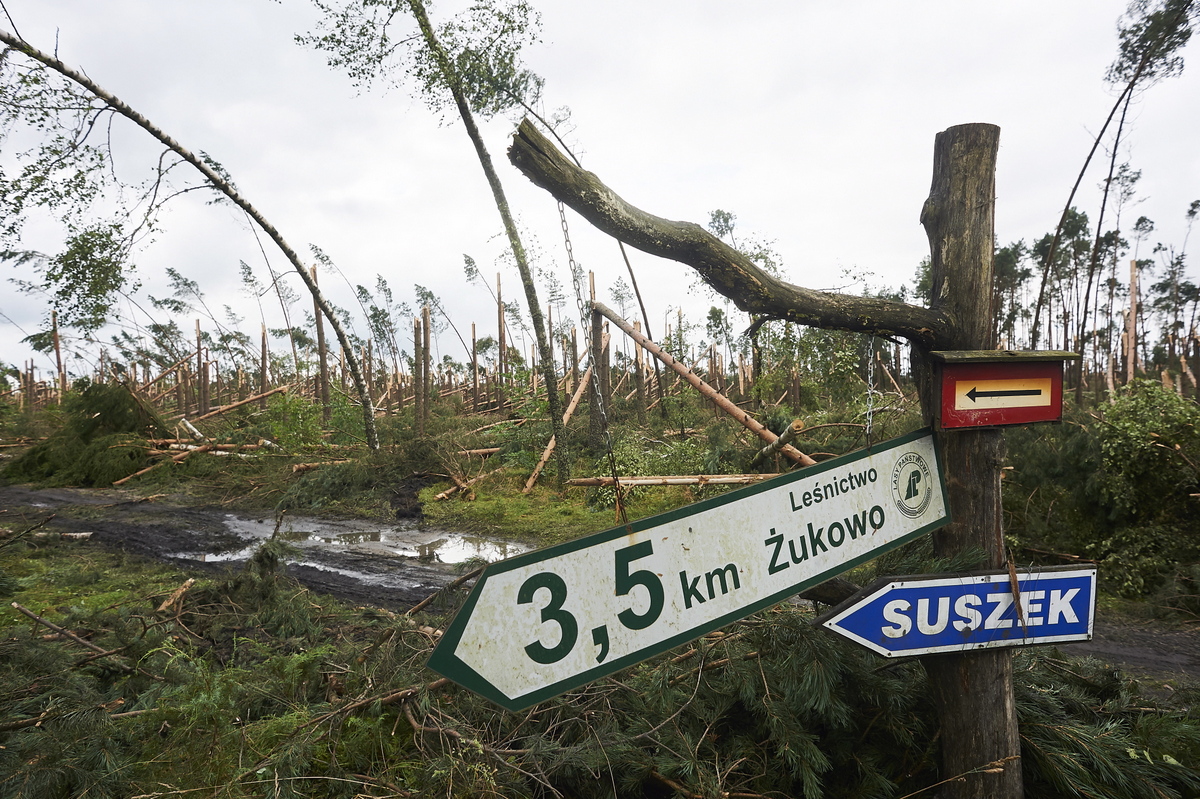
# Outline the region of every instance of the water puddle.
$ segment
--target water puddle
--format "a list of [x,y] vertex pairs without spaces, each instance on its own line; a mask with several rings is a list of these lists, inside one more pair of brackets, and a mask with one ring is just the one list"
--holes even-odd
[[[389,558],[414,559],[423,563],[452,565],[473,561],[495,562],[529,550],[527,546],[437,530],[420,529],[414,524],[391,525],[361,521],[334,521],[300,517],[285,517],[279,529],[278,537],[301,550],[304,556],[295,563],[325,569],[332,568],[320,562],[322,553],[344,553]],[[245,547],[226,551],[202,551],[176,554],[181,558],[211,562],[244,560],[275,533],[275,520],[257,520],[229,514],[223,519],[227,530],[247,542]]]

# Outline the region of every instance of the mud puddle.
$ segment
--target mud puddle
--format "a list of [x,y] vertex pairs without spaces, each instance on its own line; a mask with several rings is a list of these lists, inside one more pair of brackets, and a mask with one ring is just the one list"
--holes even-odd
[[[352,602],[392,608],[408,608],[481,562],[493,562],[528,550],[522,545],[427,529],[411,518],[392,523],[357,520],[335,520],[285,516],[278,524],[278,538],[288,543],[287,571],[308,587]],[[0,486],[0,515],[36,523],[54,514],[44,530],[90,534],[91,542],[212,572],[235,571],[266,541],[276,534],[277,519],[232,513],[220,508],[180,506],[161,501],[145,502],[121,491],[61,489],[38,490],[20,486]]]
[[276,521],[226,514],[224,523],[228,531],[246,542],[246,546],[233,550],[217,550],[201,547],[195,551],[176,553],[173,557],[211,562],[246,560],[264,541],[276,537],[305,552],[349,552],[382,557],[412,558],[422,562],[452,565],[476,561],[494,562],[528,550],[522,545],[446,532],[425,529],[414,523],[387,525],[363,521],[333,521],[304,517],[285,517],[276,529]]

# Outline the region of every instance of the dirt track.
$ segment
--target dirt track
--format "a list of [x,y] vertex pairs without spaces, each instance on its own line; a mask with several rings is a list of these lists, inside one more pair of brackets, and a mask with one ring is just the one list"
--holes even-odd
[[[52,515],[53,519],[40,531],[91,533],[91,543],[210,572],[219,572],[239,568],[265,534],[269,535],[276,522],[267,515],[252,517],[213,507],[186,507],[163,501],[142,502],[131,494],[117,490],[34,489],[18,486],[0,486],[0,518],[16,519],[32,525]],[[408,608],[459,575],[458,567],[438,561],[435,551],[427,554],[414,547],[412,556],[395,554],[394,548],[363,540],[364,536],[345,536],[353,541],[344,544],[329,525],[320,524],[325,535],[297,534],[298,520],[287,519],[283,537],[296,547],[297,556],[288,566],[289,573],[315,591],[331,594],[352,603],[397,609]],[[436,534],[420,533],[419,540],[438,540]],[[349,530],[363,525],[346,524]]]
[[[116,490],[34,489],[18,486],[0,486],[0,517],[32,524],[55,515],[45,529],[63,532],[91,532],[93,543],[210,572],[238,568],[248,554],[276,522],[263,515],[253,518],[212,507],[187,507],[163,501],[141,502],[133,494]],[[358,604],[397,609],[408,608],[458,576],[463,567],[444,562],[448,536],[420,529],[418,524],[394,526],[288,519],[284,537],[299,548],[296,560],[288,565],[289,572],[309,588]],[[1160,680],[1176,677],[1200,678],[1200,629],[1147,621],[1107,620],[1102,617],[1095,624],[1093,641],[1063,646],[1070,654],[1093,656],[1138,677]],[[493,549],[491,542],[473,542],[489,550],[478,552],[491,561],[520,550]],[[375,536],[361,534],[367,526],[376,530]]]

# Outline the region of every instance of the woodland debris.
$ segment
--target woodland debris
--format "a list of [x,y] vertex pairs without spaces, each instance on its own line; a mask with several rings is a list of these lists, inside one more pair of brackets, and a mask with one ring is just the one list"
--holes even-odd
[[212,444],[200,445],[194,449],[185,451],[136,472],[112,483],[113,486],[121,485],[136,477],[137,477],[157,468],[162,465],[169,462],[178,463],[195,453],[208,451],[212,449]]
[[168,597],[161,603],[155,612],[165,612],[173,607],[178,610],[178,606],[183,596],[196,582],[194,578],[189,578]]
[[[639,333],[626,321],[610,309],[598,302],[592,302],[593,311],[604,316],[649,352],[678,374],[704,397],[768,443],[772,443],[779,437],[744,411],[726,397],[696,375],[688,368],[652,341]],[[793,461],[804,466],[816,465],[815,460],[789,445],[783,445],[779,451]]]
[[444,491],[434,496],[434,500],[444,500],[458,491],[468,488],[475,483],[480,481],[503,470],[504,466],[494,470],[481,474],[470,480],[457,484]]
[[769,474],[654,476],[602,476],[570,479],[566,482],[570,486],[593,487],[611,487],[618,484],[624,487],[662,485],[676,485],[680,486],[699,485],[741,485],[759,482],[781,476],[773,473]]
[[[16,602],[12,602],[10,606],[37,623],[42,625],[86,648],[104,657],[112,657],[119,654],[115,651],[106,650],[84,639],[72,632],[49,621]],[[164,681],[163,677],[147,672],[140,668],[117,662],[118,667],[130,673],[137,673],[160,682]]]
[[[564,428],[569,422],[590,382],[594,370],[590,365],[581,378],[563,415],[562,424]],[[555,449],[556,445],[556,437],[552,435],[538,463],[522,489],[522,494],[527,494],[531,491],[539,476]],[[606,333],[602,340],[602,349],[608,346],[609,338]]]
[[778,453],[782,448],[790,443],[804,428],[804,422],[799,419],[795,419],[790,425],[777,439],[761,449],[755,456],[751,462],[751,467],[755,466],[762,461]]
[[338,459],[329,461],[304,463],[294,464],[291,471],[295,474],[314,470],[324,466],[350,462],[353,459]]
[[[283,385],[262,393],[249,397],[246,399],[220,407],[200,416],[194,418],[192,421],[202,421],[216,416],[237,408],[268,397],[277,393],[285,393],[290,390],[291,385]],[[189,424],[182,414],[177,417],[177,419],[183,420],[185,424]]]

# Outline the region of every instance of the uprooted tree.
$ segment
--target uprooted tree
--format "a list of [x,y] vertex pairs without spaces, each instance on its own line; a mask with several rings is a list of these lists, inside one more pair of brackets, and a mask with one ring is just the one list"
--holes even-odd
[[[924,415],[931,420],[934,399],[926,356],[933,350],[982,350],[995,348],[991,309],[993,265],[994,179],[999,128],[981,123],[950,128],[936,136],[932,188],[919,216],[931,243],[932,299],[928,308],[888,300],[809,290],[774,277],[696,224],[672,221],[647,213],[626,202],[592,173],[579,169],[527,120],[519,126],[509,150],[510,159],[527,177],[603,231],[645,252],[691,266],[712,287],[743,310],[767,319],[778,319],[818,327],[904,337],[914,344]],[[1020,797],[1023,791],[1019,739],[1014,708],[1011,654],[1004,650],[985,650],[966,654],[929,657],[925,661],[940,719],[944,774],[966,776],[945,786],[946,795],[957,797]],[[998,568],[1005,564],[1000,511],[1000,471],[1005,450],[1002,434],[994,430],[964,430],[944,433],[942,447],[953,523],[934,533],[935,552],[943,556],[979,550],[981,568]],[[1002,767],[981,768],[999,762]]]

